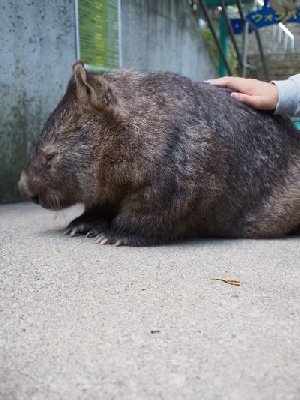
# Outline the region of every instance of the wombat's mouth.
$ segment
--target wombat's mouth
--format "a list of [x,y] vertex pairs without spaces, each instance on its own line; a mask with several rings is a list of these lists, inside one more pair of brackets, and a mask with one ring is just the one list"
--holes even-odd
[[75,204],[74,196],[66,191],[64,192],[55,189],[44,184],[41,184],[40,180],[36,177],[28,177],[28,175],[24,170],[19,181],[18,185],[20,192],[24,197],[46,209],[49,209],[54,211],[58,211],[71,206]]
[[41,196],[38,197],[38,204],[43,208],[55,211],[59,211],[63,209],[67,208],[75,204],[76,203],[69,201],[71,200],[64,199],[56,195],[50,195],[49,197],[45,198]]

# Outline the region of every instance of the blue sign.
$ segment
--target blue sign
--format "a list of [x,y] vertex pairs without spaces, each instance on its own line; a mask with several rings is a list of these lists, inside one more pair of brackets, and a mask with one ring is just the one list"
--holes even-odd
[[[242,33],[244,29],[244,25],[243,21],[239,18],[234,18],[230,19],[230,20],[232,28],[234,34],[240,34]],[[252,29],[250,24],[248,33],[251,33],[253,29]]]
[[[287,12],[289,13],[279,14],[270,7],[264,7],[261,9],[247,14],[246,19],[251,23],[249,24],[257,28],[261,28],[270,25],[277,24],[282,21],[287,22],[291,22],[300,23],[300,10],[299,8],[293,11]],[[243,32],[243,22],[238,18],[234,18],[236,19],[231,19],[231,23],[233,31],[236,35]]]
[[270,25],[277,24],[282,21],[289,22],[300,22],[300,9],[293,10],[287,13],[279,14],[270,7],[263,7],[263,8],[254,12],[248,13],[246,17],[248,21],[256,27],[259,28]]

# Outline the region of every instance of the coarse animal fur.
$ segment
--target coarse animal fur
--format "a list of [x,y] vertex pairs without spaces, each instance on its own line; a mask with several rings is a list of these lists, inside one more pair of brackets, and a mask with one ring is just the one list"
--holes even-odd
[[69,224],[66,233],[71,235],[83,233],[103,244],[130,245],[134,246],[159,244],[190,237],[262,238],[283,236],[297,230],[300,223],[300,136],[288,118],[257,111],[238,102],[230,96],[230,91],[204,83],[197,82],[173,73],[152,73],[129,70],[118,70],[108,73],[88,73],[80,61],[73,65],[73,74],[64,97],[47,121],[19,184],[20,190],[43,207],[58,210],[80,202],[84,204],[85,212]]

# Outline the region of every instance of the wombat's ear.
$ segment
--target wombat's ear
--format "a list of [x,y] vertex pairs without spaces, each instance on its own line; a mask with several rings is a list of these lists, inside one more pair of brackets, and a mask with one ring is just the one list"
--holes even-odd
[[75,80],[78,99],[85,105],[90,105],[98,109],[111,108],[116,104],[116,100],[113,94],[110,86],[106,80],[100,75],[94,75],[90,74],[84,69],[84,65],[81,61],[77,61],[72,67]]

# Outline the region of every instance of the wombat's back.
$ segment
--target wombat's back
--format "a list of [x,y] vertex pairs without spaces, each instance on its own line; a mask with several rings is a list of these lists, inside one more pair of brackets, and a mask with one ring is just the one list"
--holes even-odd
[[[205,83],[194,83],[186,78],[172,74],[148,74],[142,78],[143,83],[138,86],[143,94],[148,88],[152,102],[158,98],[162,105],[148,114],[150,130],[144,129],[146,141],[154,144],[145,148],[145,153],[150,154],[157,163],[158,168],[153,168],[153,186],[161,193],[160,197],[171,203],[183,195],[187,201],[180,207],[192,210],[189,216],[183,212],[184,220],[180,229],[195,231],[202,235],[225,236],[278,236],[293,230],[300,222],[300,193],[299,184],[300,136],[288,118],[254,110],[238,102],[230,96],[230,90],[215,87]],[[148,119],[143,115],[141,122],[144,126]],[[148,103],[147,96],[142,94]]]
[[33,200],[47,208],[60,209],[79,202],[85,205],[85,213],[70,224],[68,231],[98,235],[98,240],[104,244],[148,245],[166,242],[185,237],[205,236],[242,237],[263,237],[280,236],[295,230],[300,222],[300,187],[299,180],[300,140],[297,132],[286,118],[272,116],[271,113],[258,112],[239,103],[231,97],[229,91],[203,83],[196,83],[179,75],[167,73],[151,73],[121,70],[102,74],[88,73],[80,61],[73,66],[73,75],[64,97],[48,119],[27,167],[23,172],[19,188]]
[[221,139],[223,151],[214,155],[219,161],[219,174],[223,173],[224,183],[222,194],[213,210],[208,228],[211,234],[221,236],[248,236],[252,237],[269,236],[280,236],[293,230],[300,224],[300,136],[288,117],[275,116],[268,112],[257,111],[238,102],[229,95],[230,91],[209,86],[202,84],[198,84],[202,106],[199,110],[199,119],[204,119],[212,134]]

